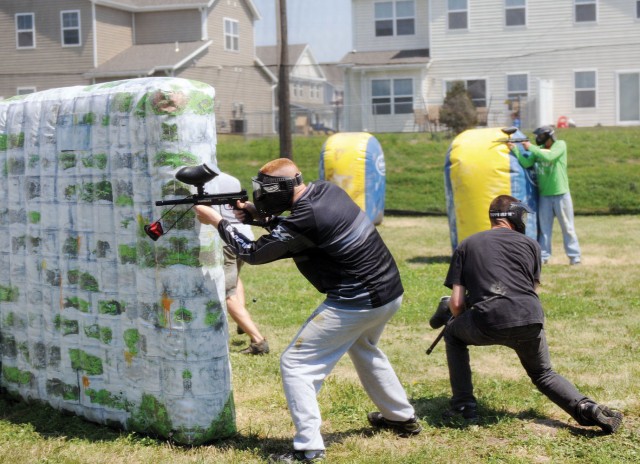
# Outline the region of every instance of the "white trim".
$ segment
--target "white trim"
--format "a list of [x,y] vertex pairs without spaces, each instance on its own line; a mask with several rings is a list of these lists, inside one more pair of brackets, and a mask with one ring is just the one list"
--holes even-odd
[[200,9],[201,18],[201,40],[208,40],[208,18],[207,9],[203,7],[203,8]]
[[[194,2],[189,4],[182,4],[164,5],[158,6],[154,5],[142,6],[133,6],[129,4],[124,4],[116,0],[90,0],[93,4],[101,5],[125,11],[134,12],[143,12],[166,11],[177,10],[208,8],[208,9],[219,0],[212,0],[200,1],[194,0]],[[252,0],[244,0],[250,10],[253,14],[256,21],[261,19],[260,13]]]
[[93,57],[93,65],[95,69],[98,65],[98,52],[97,23],[95,3],[92,3],[92,27]]
[[[82,46],[82,37],[81,18],[81,14],[80,10],[60,10],[60,23],[61,43],[62,47],[78,47]],[[75,30],[76,28],[78,31],[78,44],[65,44],[64,38],[64,34],[65,30]],[[64,22],[63,17],[65,13],[76,13],[78,22],[78,27],[70,27],[64,28]]]
[[[174,71],[182,67],[189,61],[193,59],[199,54],[211,45],[213,41],[211,40],[210,40],[206,42],[200,47],[195,50],[190,54],[182,60],[177,63],[171,67],[172,71]],[[159,68],[157,69],[161,69],[163,68]]]
[[[36,36],[35,17],[35,13],[31,12],[25,12],[23,13],[16,13],[14,16],[15,29],[16,33],[15,37],[16,41],[16,49],[36,49]],[[32,35],[33,41],[33,46],[19,46],[19,32],[27,32],[30,31]],[[32,20],[32,28],[28,30],[24,29],[20,30],[18,27],[18,16],[31,16]]]

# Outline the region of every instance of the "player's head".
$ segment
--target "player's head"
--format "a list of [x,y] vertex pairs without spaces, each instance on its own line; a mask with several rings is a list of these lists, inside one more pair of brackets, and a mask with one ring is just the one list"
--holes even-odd
[[294,162],[286,158],[280,158],[271,161],[264,165],[260,170],[257,176],[252,179],[253,183],[253,197],[254,203],[259,213],[264,216],[269,216],[281,214],[292,206],[295,188],[303,183],[302,174]]
[[492,226],[497,225],[500,220],[505,220],[511,225],[514,230],[524,234],[526,230],[527,214],[533,212],[530,207],[520,201],[516,198],[508,195],[500,195],[493,200],[489,208],[489,217]]
[[546,146],[547,141],[551,140],[553,144],[555,141],[555,133],[554,129],[550,126],[542,126],[532,131],[536,137],[536,144],[539,146]]

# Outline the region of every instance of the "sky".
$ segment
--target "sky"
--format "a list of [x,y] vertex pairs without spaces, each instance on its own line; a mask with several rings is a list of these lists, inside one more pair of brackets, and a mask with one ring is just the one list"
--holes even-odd
[[[319,62],[336,62],[352,49],[351,18],[351,0],[287,0],[288,32],[288,43],[293,44],[308,44],[315,59]],[[259,11],[262,19],[256,22],[256,46],[277,44],[276,23],[276,16],[277,0],[252,0]]]

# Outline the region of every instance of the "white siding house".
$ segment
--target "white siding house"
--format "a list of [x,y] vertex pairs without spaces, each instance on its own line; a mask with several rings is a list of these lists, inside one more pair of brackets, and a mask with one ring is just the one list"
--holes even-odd
[[[637,2],[625,0],[448,0],[352,0],[355,51],[346,55],[341,62],[345,70],[345,111],[349,111],[347,121],[349,130],[385,130],[398,131],[417,130],[416,113],[438,107],[444,99],[448,83],[457,80],[464,80],[481,117],[490,125],[508,125],[517,110],[526,128],[544,124],[557,124],[560,117],[572,120],[577,126],[611,125],[640,125],[640,22]],[[412,78],[413,92],[413,114],[392,111],[388,114],[373,114],[374,92],[381,93],[374,81],[386,78],[390,80]],[[368,54],[386,52],[388,57],[417,50],[428,50],[421,64],[379,62],[374,65],[364,59]],[[402,23],[411,7],[415,13],[413,33],[407,33],[409,26]],[[390,98],[393,103],[395,96],[391,90]]]

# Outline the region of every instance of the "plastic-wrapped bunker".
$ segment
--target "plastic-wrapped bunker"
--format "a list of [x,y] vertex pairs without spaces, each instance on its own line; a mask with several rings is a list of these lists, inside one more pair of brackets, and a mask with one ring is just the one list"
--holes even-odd
[[386,173],[383,150],[378,140],[369,133],[338,133],[330,136],[323,145],[319,166],[319,178],[329,181],[343,188],[356,203],[367,215],[372,222],[377,225],[382,222],[384,214]]
[[0,206],[0,385],[14,395],[42,401],[100,423],[119,425],[125,429],[171,437],[181,443],[201,443],[235,434],[235,418],[228,353],[221,248],[214,228],[199,229],[192,212],[179,222],[171,234],[155,242],[146,236],[142,227],[163,211],[154,207],[154,200],[186,196],[191,187],[177,182],[172,176],[180,165],[216,164],[215,148],[214,89],[204,83],[172,78],[146,78],[46,91],[0,101],[0,158],[3,167]]
[[[444,169],[446,201],[452,248],[467,237],[477,232],[491,228],[488,213],[490,203],[496,196],[505,194],[513,196],[528,205],[533,211],[537,211],[537,188],[535,184],[533,171],[522,168],[517,159],[510,151],[505,142],[498,141],[508,137],[500,128],[485,128],[464,131],[453,140],[446,156]],[[526,234],[536,240],[537,234],[537,218],[535,214],[530,214],[527,221]],[[510,136],[514,139],[523,138],[524,134],[519,131]]]

